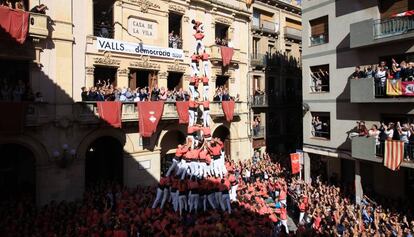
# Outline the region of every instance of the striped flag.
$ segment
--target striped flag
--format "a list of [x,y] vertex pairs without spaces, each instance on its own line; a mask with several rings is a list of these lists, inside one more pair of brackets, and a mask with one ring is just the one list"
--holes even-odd
[[404,153],[404,142],[400,141],[396,141],[394,140],[392,141],[385,141],[384,158],[384,166],[394,171],[398,170],[403,159]]

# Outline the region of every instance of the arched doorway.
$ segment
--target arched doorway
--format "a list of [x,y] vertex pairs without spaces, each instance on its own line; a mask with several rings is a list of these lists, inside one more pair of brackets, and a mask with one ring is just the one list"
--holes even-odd
[[3,190],[2,195],[0,195],[0,201],[25,199],[29,198],[30,200],[35,201],[36,191],[35,158],[33,153],[27,148],[18,144],[0,144],[0,151],[1,156],[0,161],[0,189]]
[[97,139],[91,143],[86,152],[85,169],[85,181],[86,187],[100,183],[114,182],[119,184],[123,184],[123,146],[116,138],[108,136],[104,136]]
[[167,171],[170,166],[172,162],[173,157],[175,156],[175,152],[178,145],[180,144],[184,144],[186,139],[185,135],[181,132],[177,130],[171,130],[173,131],[169,131],[162,137],[160,148],[161,146],[161,174],[163,174]]
[[230,139],[230,132],[228,128],[226,126],[222,125],[221,125],[214,130],[212,137],[217,137],[221,139],[224,143],[225,154],[228,156],[230,156],[231,152]]

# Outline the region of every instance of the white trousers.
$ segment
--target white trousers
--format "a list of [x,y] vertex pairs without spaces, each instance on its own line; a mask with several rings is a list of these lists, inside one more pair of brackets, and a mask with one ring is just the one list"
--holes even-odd
[[161,203],[163,196],[163,189],[162,191],[159,187],[157,188],[156,197],[153,203],[152,207],[153,209],[157,207],[159,203]]
[[186,212],[188,210],[187,199],[188,198],[184,195],[179,195],[179,211],[181,216],[182,214],[183,208]]
[[179,162],[174,158],[173,157],[172,164],[169,168],[166,174],[167,177],[169,177],[174,170],[174,173],[177,173],[178,168],[178,164]]
[[217,203],[217,208],[220,208],[220,206],[222,210],[224,208],[224,204],[222,207],[222,193],[220,192],[215,192],[215,203]]
[[161,204],[160,208],[163,209],[167,200],[168,199],[170,195],[169,194],[169,188],[167,187],[165,188],[164,188],[162,201]]
[[209,72],[209,62],[208,60],[206,61],[202,61],[203,67],[203,72],[204,76],[209,77],[210,77]]
[[204,110],[203,113],[203,126],[206,127],[210,127],[210,120],[209,122],[210,114],[210,110]]
[[303,220],[305,213],[306,212],[300,212],[299,218],[299,222],[300,224]]
[[203,96],[204,100],[208,100],[209,96],[209,86],[208,85],[204,86],[203,84]]
[[191,76],[193,76],[197,74],[198,75],[199,75],[199,71],[197,67],[197,64],[194,62],[191,63],[192,72]]
[[176,192],[173,192],[171,193],[173,208],[176,213],[178,211],[179,203],[179,191],[177,190]]
[[288,234],[289,234],[288,223],[287,225],[287,220],[281,220],[282,225],[285,226],[286,232]]
[[215,202],[215,193],[210,193],[212,194],[207,195],[207,198],[208,202],[213,209],[215,210],[216,208],[216,203],[218,202]]
[[237,201],[237,192],[238,184],[237,184],[233,186],[231,186],[230,195],[230,200],[233,201]]
[[197,211],[199,203],[199,194],[192,194],[190,195],[189,196],[189,212],[190,212],[194,209],[197,214]]
[[195,112],[193,110],[189,110],[189,126],[193,126],[194,125],[195,117]]
[[198,54],[201,54],[199,53],[204,51],[204,46],[202,42],[202,40],[196,40],[195,52]]

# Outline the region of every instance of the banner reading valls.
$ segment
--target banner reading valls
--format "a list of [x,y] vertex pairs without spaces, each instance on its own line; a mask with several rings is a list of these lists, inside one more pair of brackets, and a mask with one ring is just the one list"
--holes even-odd
[[179,59],[184,60],[184,55],[183,50],[170,48],[163,48],[134,43],[115,40],[111,39],[97,37],[97,49],[100,50],[115,52],[123,53],[127,53],[141,55],[145,55],[149,56],[175,59]]

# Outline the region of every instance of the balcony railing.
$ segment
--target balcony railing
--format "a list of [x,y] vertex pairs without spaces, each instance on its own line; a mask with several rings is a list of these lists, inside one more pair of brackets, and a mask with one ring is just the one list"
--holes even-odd
[[250,55],[251,61],[251,65],[254,66],[260,66],[265,67],[267,63],[267,55],[265,54],[260,54],[254,53]]
[[114,27],[109,25],[104,25],[98,24],[94,26],[94,36],[105,38],[114,38]]
[[269,33],[276,33],[280,30],[277,28],[276,27],[276,22],[273,21],[261,20],[258,22],[253,23],[252,28],[256,30],[260,30]]
[[252,128],[252,137],[255,138],[264,138],[265,136],[265,126],[257,126]]
[[302,30],[297,29],[290,27],[286,26],[285,29],[285,36],[288,38],[296,40],[301,40],[302,38]]
[[396,17],[388,19],[381,19],[375,20],[373,24],[374,36],[375,40],[376,39],[404,34],[410,31],[414,30],[414,16],[407,16],[405,17]]
[[327,33],[323,33],[325,34],[315,35],[310,37],[310,42],[311,46],[315,46],[328,43],[329,40],[328,35]]
[[[75,104],[75,113],[78,121],[85,123],[95,123],[99,122],[99,116],[96,102],[79,102]],[[134,102],[124,102],[122,105],[122,109],[121,118],[123,122],[135,121],[139,120],[137,104]],[[175,104],[174,102],[164,102],[164,108],[162,118],[164,120],[173,120],[178,119],[178,115]],[[221,102],[211,102],[210,107],[210,115],[213,117],[225,117],[221,106]],[[237,101],[235,107],[234,115],[237,116],[244,112],[243,103]]]
[[42,14],[34,13],[30,12],[29,29],[29,36],[34,37],[32,38],[45,39],[49,35],[48,24],[48,16],[44,14]]
[[268,99],[267,95],[255,95],[251,97],[251,101],[252,107],[263,107],[268,106]]

